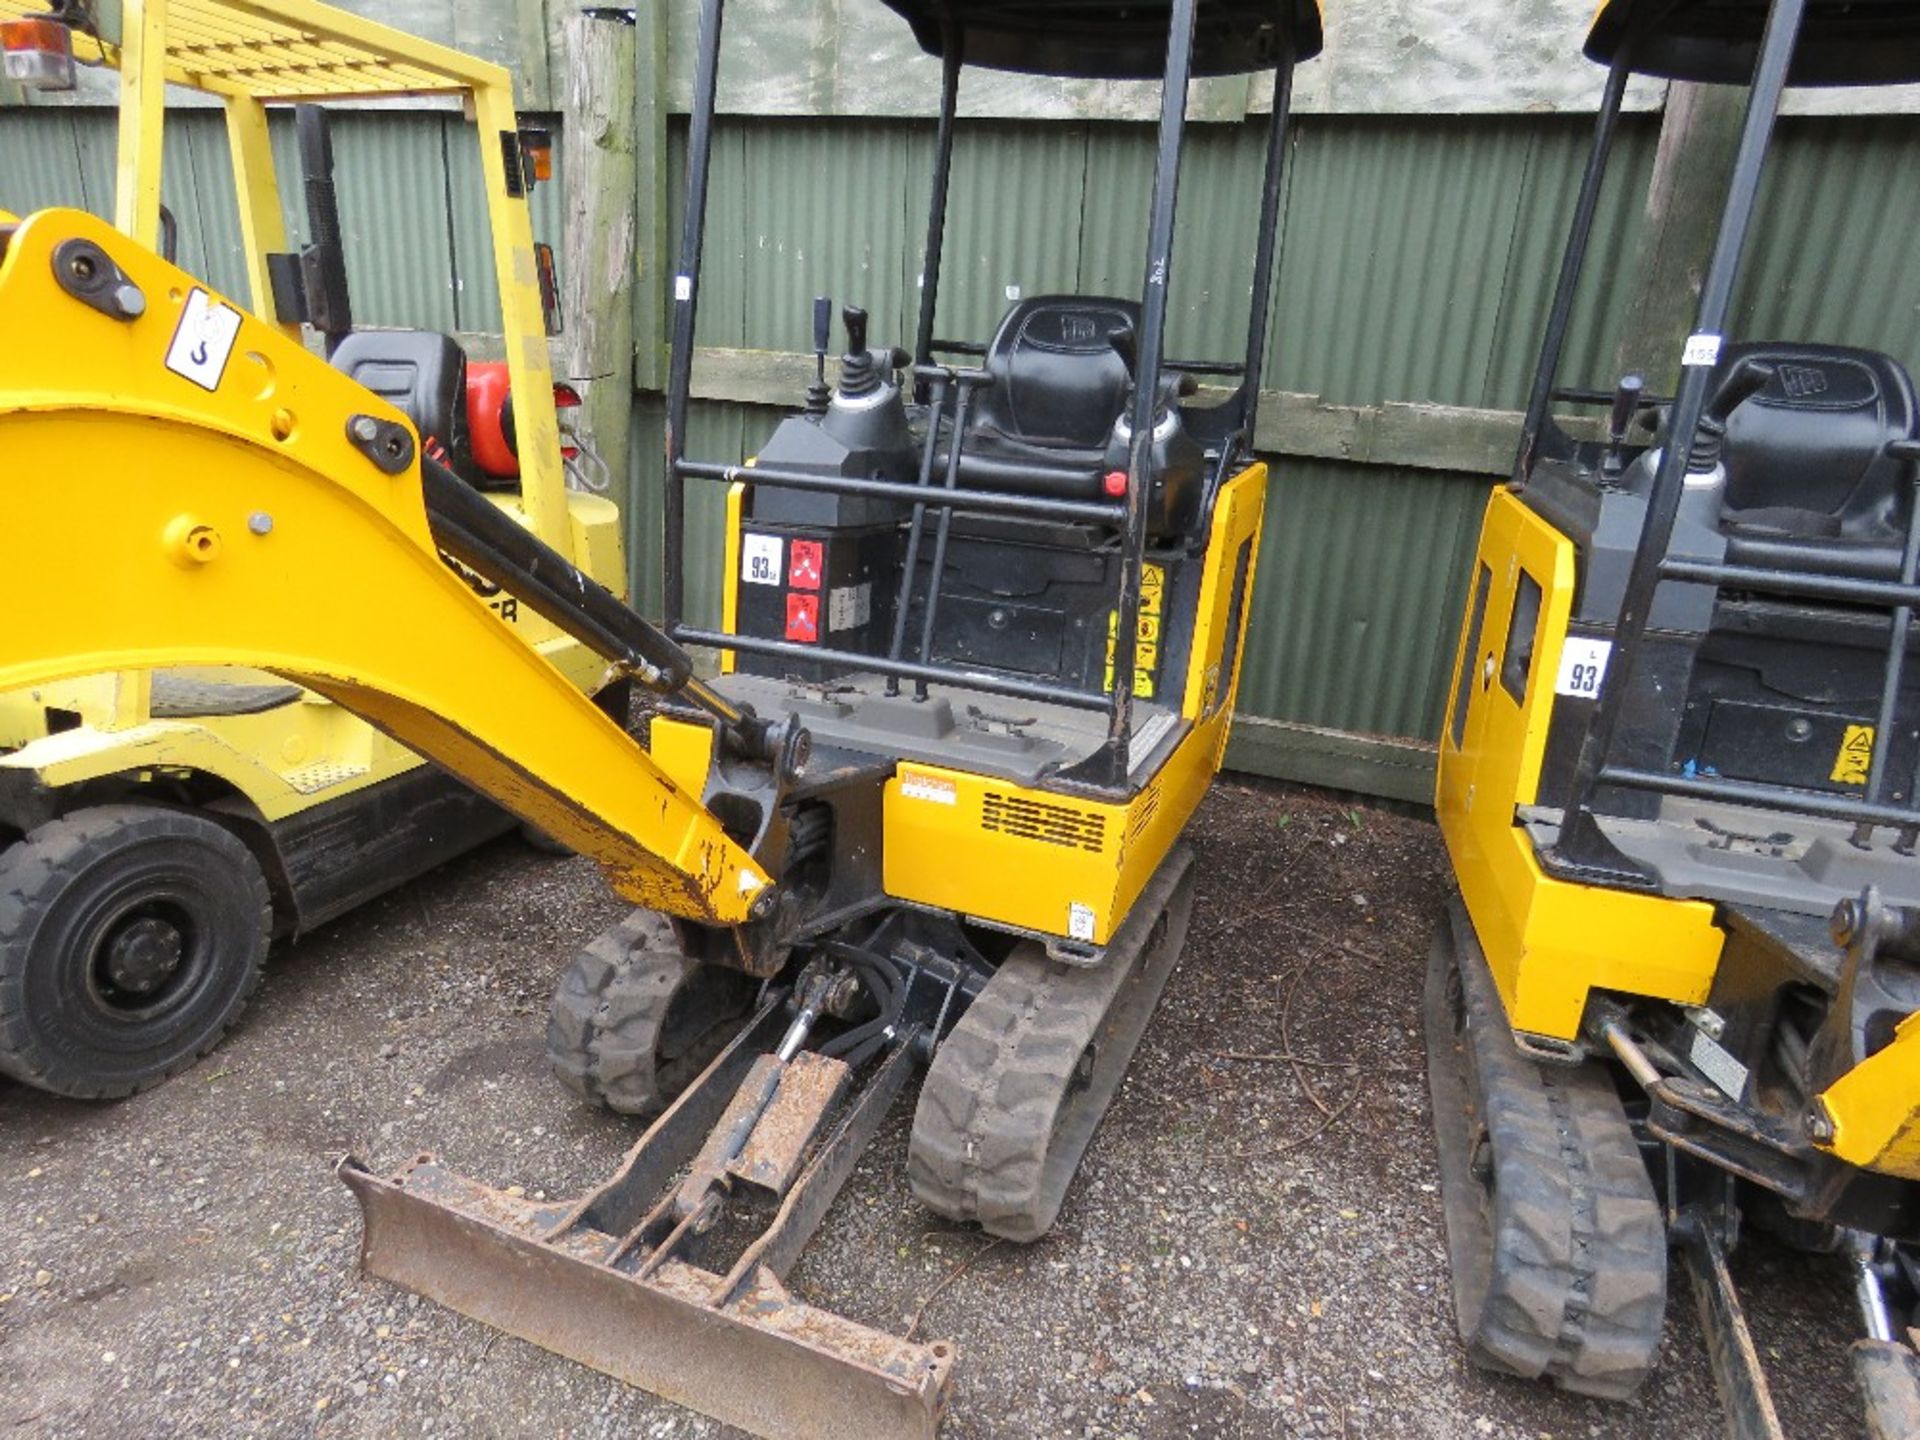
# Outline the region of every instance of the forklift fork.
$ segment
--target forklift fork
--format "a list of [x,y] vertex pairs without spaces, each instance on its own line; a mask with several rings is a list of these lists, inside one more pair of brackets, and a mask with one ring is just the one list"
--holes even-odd
[[[809,1051],[787,1058],[776,1052],[787,994],[777,990],[711,1065],[644,1134],[605,1183],[573,1201],[537,1202],[505,1193],[452,1171],[424,1154],[389,1178],[374,1174],[351,1155],[338,1168],[364,1210],[363,1268],[492,1326],[756,1435],[804,1440],[848,1433],[850,1416],[873,1437],[932,1437],[944,1408],[954,1357],[950,1344],[909,1342],[793,1299],[783,1280],[897,1097],[917,1060],[919,1026],[904,1027],[850,1101],[839,1103],[851,1080],[844,1063]],[[745,1186],[778,1199],[775,1215],[722,1275],[694,1260],[695,1244]]]

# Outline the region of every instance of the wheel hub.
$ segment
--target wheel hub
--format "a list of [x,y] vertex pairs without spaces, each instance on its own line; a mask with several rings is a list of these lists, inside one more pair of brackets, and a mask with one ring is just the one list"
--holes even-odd
[[137,995],[150,995],[179,970],[184,951],[184,937],[174,924],[158,917],[142,917],[119,927],[106,943],[104,959],[106,974],[116,988]]

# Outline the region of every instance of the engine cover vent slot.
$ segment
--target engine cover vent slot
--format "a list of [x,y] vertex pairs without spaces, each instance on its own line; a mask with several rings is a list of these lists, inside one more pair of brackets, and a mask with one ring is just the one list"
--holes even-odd
[[981,821],[982,828],[1051,844],[1099,852],[1104,847],[1105,819],[1099,814],[987,791],[983,799]]

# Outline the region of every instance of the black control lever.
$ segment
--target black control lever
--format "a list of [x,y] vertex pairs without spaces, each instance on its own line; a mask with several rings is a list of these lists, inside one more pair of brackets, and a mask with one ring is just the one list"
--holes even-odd
[[843,307],[842,315],[847,337],[847,357],[864,356],[867,350],[868,316],[865,310],[856,306]]
[[807,391],[806,410],[809,415],[823,416],[829,408],[831,392],[826,382],[826,362],[828,349],[831,342],[832,302],[829,296],[822,295],[815,298],[813,309],[813,345],[817,375]]
[[1737,409],[1774,379],[1775,367],[1748,356],[1738,364],[1721,384],[1704,407],[1689,454],[1688,471],[1695,474],[1710,473],[1720,462],[1728,421]]
[[1602,475],[1609,478],[1618,477],[1625,469],[1621,451],[1644,392],[1644,376],[1637,372],[1631,372],[1620,377],[1612,399],[1608,425],[1608,448],[1602,459]]

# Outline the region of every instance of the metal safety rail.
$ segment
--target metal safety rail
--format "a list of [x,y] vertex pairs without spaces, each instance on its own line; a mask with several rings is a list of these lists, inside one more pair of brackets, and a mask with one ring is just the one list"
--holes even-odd
[[[1124,503],[1079,501],[994,491],[959,490],[958,474],[971,393],[991,381],[985,371],[917,364],[913,376],[932,387],[916,484],[808,473],[769,466],[726,465],[684,460],[674,462],[682,479],[750,483],[899,501],[913,505],[890,645],[886,656],[700,629],[682,624],[669,630],[683,642],[730,648],[745,653],[844,665],[887,676],[887,694],[898,694],[900,680],[913,680],[917,698],[927,698],[929,684],[942,681],[984,691],[1090,710],[1105,710],[1111,702],[1107,693],[966,667],[934,663],[932,646],[952,517],[955,510],[1097,524],[1120,530],[1128,521]],[[931,573],[924,602],[920,638],[914,659],[904,656],[908,615],[929,510],[937,510]],[[954,402],[940,485],[934,484],[949,396]]]
[[[1897,850],[1910,854],[1920,833],[1920,806],[1914,799],[1920,775],[1910,776],[1899,804],[1887,800],[1887,774],[1915,607],[1920,601],[1920,442],[1897,442],[1890,452],[1914,467],[1914,496],[1898,580],[1834,575],[1739,563],[1708,563],[1669,557],[1692,445],[1705,411],[1773,126],[1807,7],[1807,0],[1773,0],[1752,81],[1726,200],[1671,411],[1671,419],[1614,633],[1612,654],[1601,692],[1581,740],[1563,828],[1551,856],[1563,868],[1632,878],[1631,867],[1601,832],[1593,810],[1598,790],[1609,787],[1747,805],[1855,823],[1855,844],[1870,846],[1874,829],[1895,828]],[[1822,600],[1887,609],[1889,632],[1868,780],[1861,797],[1828,795],[1779,784],[1653,771],[1618,761],[1615,740],[1646,637],[1656,591],[1668,583],[1692,583],[1774,597]],[[1540,437],[1552,424],[1548,409],[1631,61],[1630,45],[1614,58],[1555,295],[1516,463],[1516,475],[1523,483],[1537,456]]]
[[[941,25],[942,88],[915,351],[917,398],[925,399],[944,377],[956,414],[946,484],[931,484],[931,438],[918,484],[814,475],[782,469],[706,463],[685,456],[724,0],[701,0],[688,140],[688,194],[677,273],[667,403],[663,563],[664,629],[676,641],[764,656],[848,666],[885,676],[893,694],[902,680],[912,680],[920,696],[932,682],[1108,713],[1107,738],[1073,777],[1102,790],[1125,788],[1133,717],[1133,682],[1145,557],[1152,435],[1161,374],[1171,366],[1162,357],[1187,98],[1194,69],[1197,0],[1170,0],[1154,183],[1149,211],[1126,498],[1109,504],[958,488],[953,481],[968,394],[985,380],[978,372],[933,366],[933,329],[941,267],[960,74],[966,61],[961,28],[951,15]],[[939,511],[933,539],[936,563],[914,658],[907,657],[901,607],[888,653],[882,657],[709,630],[686,623],[684,612],[686,484],[689,480],[756,483],[851,496],[897,500],[915,506],[905,586],[912,586],[927,512]],[[954,509],[1112,526],[1120,542],[1113,686],[1102,693],[933,661],[931,640],[940,583],[938,564]],[[1274,87],[1253,271],[1245,364],[1183,367],[1201,373],[1240,375],[1228,443],[1237,448],[1251,436],[1267,330],[1278,211],[1290,116],[1296,36],[1284,25],[1269,56]],[[929,416],[930,433],[937,436],[940,408]],[[939,345],[951,353],[972,353],[965,347]]]

